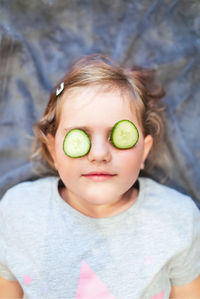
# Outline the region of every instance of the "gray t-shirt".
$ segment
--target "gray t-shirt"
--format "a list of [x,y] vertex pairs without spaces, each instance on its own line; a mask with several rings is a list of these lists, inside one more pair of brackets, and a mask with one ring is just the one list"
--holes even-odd
[[149,178],[139,177],[139,193],[137,201],[127,210],[115,216],[104,218],[95,218],[87,216],[74,209],[61,198],[58,191],[59,177],[47,177],[31,182],[24,182],[17,185],[8,190],[0,202],[0,276],[10,280],[18,280],[24,291],[24,298],[73,299],[154,299],[169,298],[171,285],[184,285],[197,278],[200,273],[200,212],[193,200],[189,197],[180,193]]

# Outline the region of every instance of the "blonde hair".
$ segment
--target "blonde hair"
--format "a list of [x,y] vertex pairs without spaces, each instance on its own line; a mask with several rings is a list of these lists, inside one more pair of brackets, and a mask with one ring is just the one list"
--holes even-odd
[[[124,93],[128,92],[131,96],[135,104],[137,116],[142,128],[143,134],[145,136],[149,134],[152,135],[154,141],[149,155],[145,164],[145,168],[147,171],[152,169],[154,165],[155,159],[159,152],[159,146],[162,142],[165,133],[163,120],[165,107],[161,105],[160,99],[166,94],[161,84],[158,84],[155,79],[155,70],[137,66],[133,66],[130,68],[123,67],[113,62],[108,56],[101,54],[94,54],[86,56],[79,60],[73,65],[67,75],[65,75],[52,92],[49,101],[42,117],[33,127],[35,134],[32,146],[32,150],[31,159],[38,161],[44,165],[44,169],[58,175],[57,170],[55,169],[53,161],[47,147],[47,134],[55,136],[58,126],[60,118],[60,114],[62,107],[62,94],[70,91],[75,88],[94,85],[100,85],[104,87],[108,86],[112,88],[116,88]],[[60,82],[64,82],[64,89],[62,93],[57,96],[56,93],[57,86],[60,86]]]

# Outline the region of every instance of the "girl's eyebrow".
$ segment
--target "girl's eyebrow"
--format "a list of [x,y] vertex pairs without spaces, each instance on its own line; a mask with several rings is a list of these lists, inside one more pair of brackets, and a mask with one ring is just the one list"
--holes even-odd
[[[65,128],[65,132],[66,131],[73,129],[83,129],[88,131],[89,132],[93,131],[92,130],[92,129],[86,126],[80,126],[78,127],[71,127]],[[112,126],[113,127],[108,127],[108,130],[110,130],[114,127]]]

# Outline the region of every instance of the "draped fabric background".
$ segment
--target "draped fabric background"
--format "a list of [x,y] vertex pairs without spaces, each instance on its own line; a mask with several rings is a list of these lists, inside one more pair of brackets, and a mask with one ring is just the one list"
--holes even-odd
[[107,54],[116,61],[127,65],[136,64],[157,69],[159,79],[164,85],[167,94],[163,100],[166,105],[166,124],[167,132],[162,159],[158,160],[154,169],[149,175],[156,180],[191,196],[200,207],[200,98],[200,4],[199,0],[123,0],[72,0],[45,0],[41,1],[11,0],[0,0],[0,137],[0,197],[13,185],[26,180],[33,180],[38,177],[33,171],[32,164],[29,159],[30,149],[33,133],[32,126],[41,116],[48,101],[51,90],[65,73],[72,62],[84,55],[100,52]]

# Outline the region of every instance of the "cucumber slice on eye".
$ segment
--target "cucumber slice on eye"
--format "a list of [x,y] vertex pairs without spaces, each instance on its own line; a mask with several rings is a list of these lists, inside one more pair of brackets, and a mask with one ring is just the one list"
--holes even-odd
[[114,126],[111,133],[110,140],[112,144],[116,147],[120,149],[128,149],[132,147],[137,143],[139,138],[139,134],[138,130],[134,124],[131,121],[127,120],[120,120],[122,121],[118,121]]
[[91,145],[90,139],[89,137],[83,130],[79,129],[71,129],[66,135],[63,142],[63,150],[66,155],[72,158],[76,158],[84,156],[90,151]]

